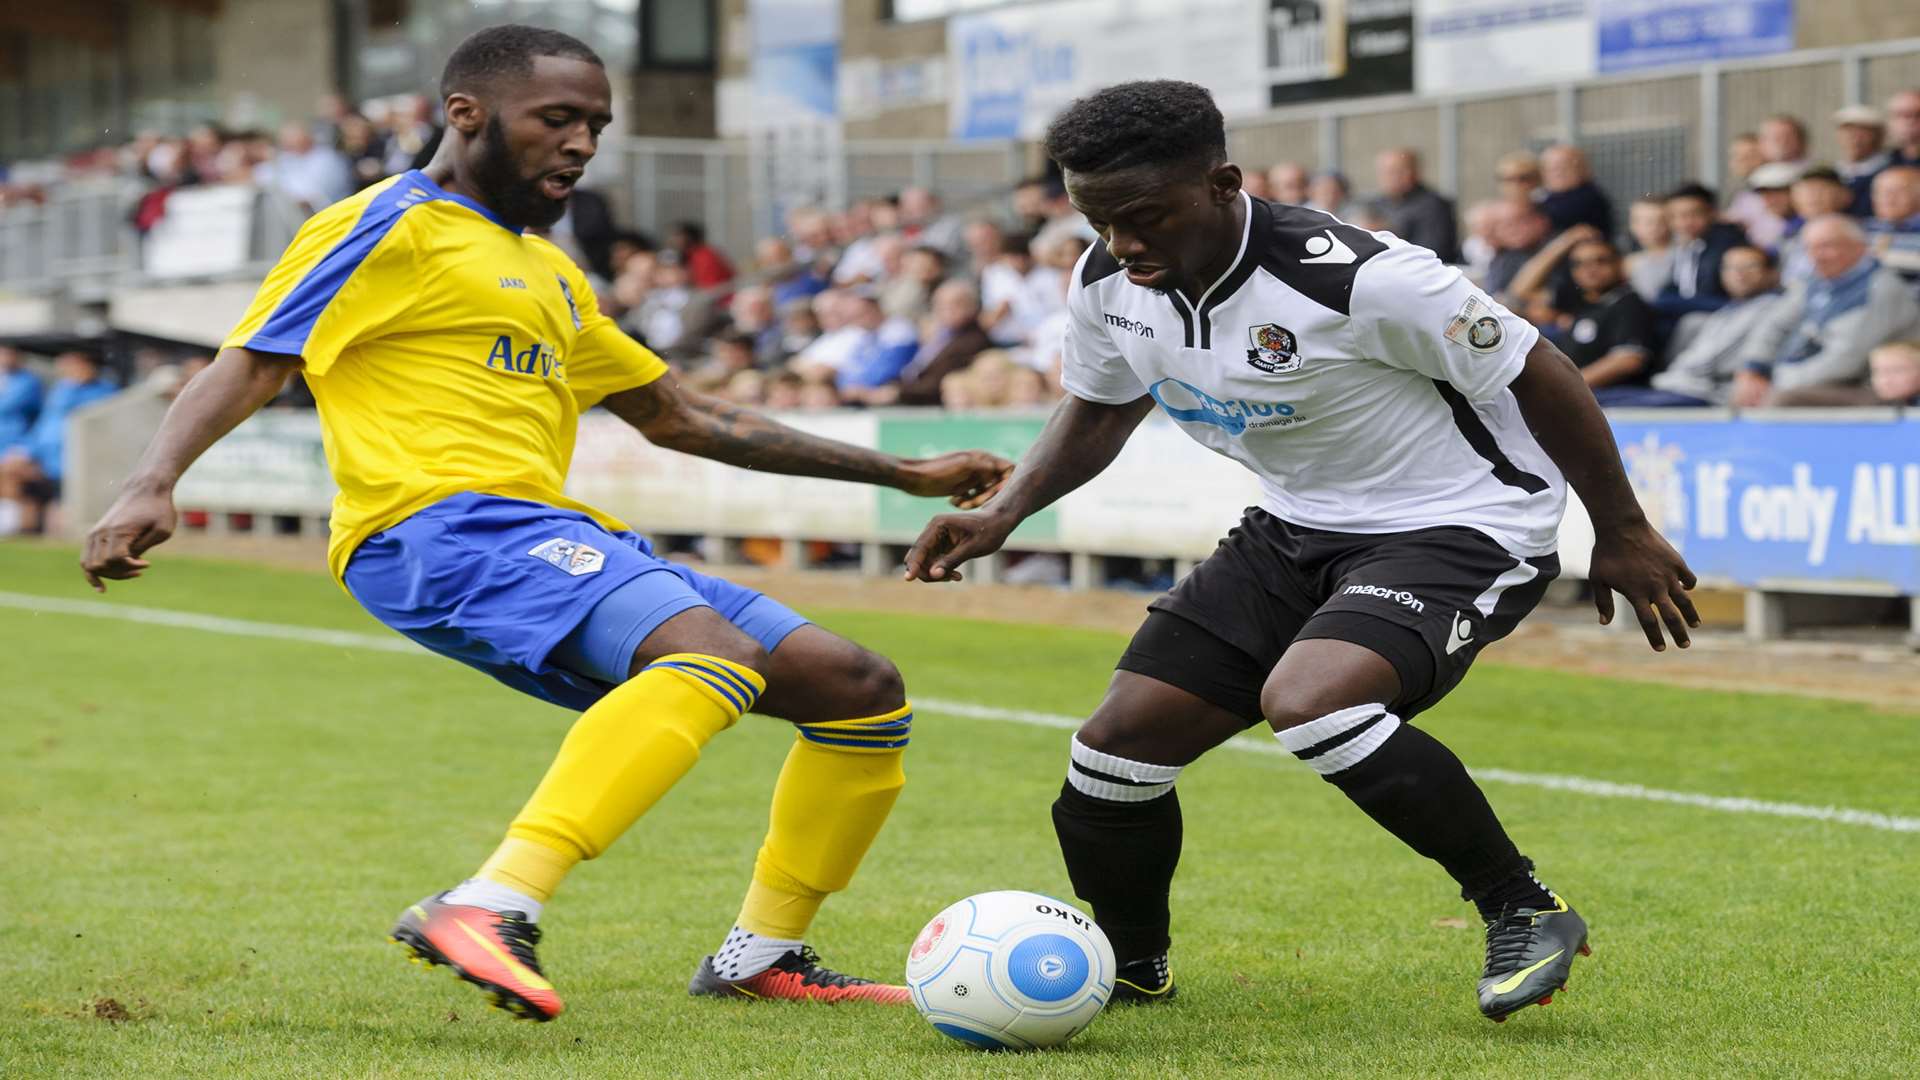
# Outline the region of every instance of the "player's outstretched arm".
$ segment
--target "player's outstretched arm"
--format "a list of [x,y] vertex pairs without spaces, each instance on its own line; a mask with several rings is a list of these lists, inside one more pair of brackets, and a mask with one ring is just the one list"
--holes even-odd
[[608,397],[603,404],[657,445],[749,469],[792,475],[812,476],[892,487],[915,495],[947,498],[964,509],[980,505],[997,492],[1014,466],[1009,460],[981,451],[961,451],[924,459],[907,459],[801,432],[757,412],[708,395],[678,387],[670,375]]
[[977,513],[943,514],[930,521],[906,556],[906,579],[933,582],[962,580],[958,567],[970,559],[994,553],[1022,520],[1086,483],[1112,463],[1132,433],[1153,407],[1153,399],[1147,396],[1119,405],[1096,403],[1069,394],[1056,409],[1045,428],[998,495]]
[[96,591],[105,592],[104,579],[124,580],[138,577],[150,564],[139,556],[169,538],[176,522],[171,492],[181,475],[206,449],[273,398],[299,363],[299,358],[229,348],[220,352],[213,363],[186,384],[168,410],[159,429],[117,498],[87,536],[81,562],[86,578]]
[[1596,533],[1590,575],[1601,623],[1610,623],[1614,614],[1613,591],[1626,596],[1655,652],[1665,648],[1661,625],[1680,648],[1689,646],[1688,628],[1700,623],[1689,593],[1697,580],[1682,558],[1647,520],[1631,488],[1605,416],[1575,365],[1544,337],[1530,350],[1523,370],[1510,386],[1532,433],[1562,472],[1589,512]]

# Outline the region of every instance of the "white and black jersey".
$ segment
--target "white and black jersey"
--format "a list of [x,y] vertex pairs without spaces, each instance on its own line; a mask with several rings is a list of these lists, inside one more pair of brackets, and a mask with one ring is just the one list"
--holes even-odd
[[1371,233],[1318,211],[1243,197],[1247,213],[1240,251],[1230,270],[1198,297],[1133,285],[1101,243],[1083,255],[1070,287],[1062,379],[1067,392],[1096,403],[1121,404],[1148,394],[1197,441],[1251,469],[1262,480],[1264,508],[1285,521],[1315,529],[1352,533],[1396,533],[1448,525],[1473,527],[1519,558],[1551,554],[1566,501],[1563,476],[1531,435],[1509,388],[1539,334],[1429,252],[1385,232]]

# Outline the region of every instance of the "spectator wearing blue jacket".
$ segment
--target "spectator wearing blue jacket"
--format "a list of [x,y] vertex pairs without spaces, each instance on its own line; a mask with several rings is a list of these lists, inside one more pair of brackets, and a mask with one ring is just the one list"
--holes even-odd
[[24,442],[42,406],[43,392],[39,378],[25,366],[24,357],[17,349],[0,345],[0,454]]
[[1671,233],[1674,262],[1673,278],[1653,302],[1656,310],[1670,321],[1692,312],[1716,310],[1728,302],[1720,278],[1720,262],[1728,250],[1746,243],[1745,234],[1738,225],[1715,221],[1716,198],[1710,190],[1696,183],[1687,183],[1666,196],[1666,209]]
[[0,454],[0,533],[40,531],[46,504],[58,497],[62,473],[67,421],[78,409],[116,393],[118,388],[104,377],[99,360],[90,353],[75,350],[60,354],[55,360],[56,379],[35,422],[22,443]]

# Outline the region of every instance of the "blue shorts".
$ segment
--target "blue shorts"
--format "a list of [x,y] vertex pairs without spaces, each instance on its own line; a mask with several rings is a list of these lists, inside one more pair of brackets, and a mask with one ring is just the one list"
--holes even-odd
[[523,692],[572,709],[585,709],[626,678],[636,646],[667,619],[693,607],[710,606],[770,652],[806,619],[764,594],[659,558],[644,539],[631,532],[611,533],[586,515],[535,502],[465,493],[442,499],[363,542],[351,556],[344,577],[349,592],[381,622],[432,651],[470,665]]

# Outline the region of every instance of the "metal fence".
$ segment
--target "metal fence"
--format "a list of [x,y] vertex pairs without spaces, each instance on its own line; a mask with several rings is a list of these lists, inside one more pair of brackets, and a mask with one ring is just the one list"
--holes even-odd
[[62,294],[85,300],[102,298],[115,281],[135,267],[138,257],[137,238],[128,220],[141,186],[129,181],[101,180],[60,189],[45,204],[23,204],[0,211],[0,291],[35,296]]
[[[1313,169],[1338,168],[1363,192],[1370,184],[1375,154],[1387,148],[1411,147],[1423,153],[1429,185],[1454,194],[1463,206],[1495,195],[1494,161],[1507,151],[1569,141],[1588,149],[1599,181],[1620,203],[1692,178],[1720,187],[1727,139],[1778,112],[1798,116],[1808,124],[1811,157],[1830,161],[1836,150],[1828,117],[1841,104],[1883,101],[1895,91],[1920,86],[1920,38],[1700,66],[1686,73],[1632,73],[1552,86],[1444,97],[1406,95],[1287,107],[1230,126],[1229,152],[1246,168],[1293,160]],[[928,140],[843,140],[826,134],[783,133],[761,140],[609,139],[590,179],[610,200],[616,219],[659,236],[680,220],[702,222],[712,241],[742,260],[757,238],[780,231],[785,211],[800,204],[833,207],[915,185],[932,189],[958,214],[1005,212],[1007,194],[1038,159],[1034,148],[1023,143]],[[128,220],[137,189],[118,181],[63,189],[45,205],[0,210],[0,292],[96,298],[118,281],[138,275],[138,242]],[[289,236],[288,223],[264,213],[254,243],[269,258]]]

